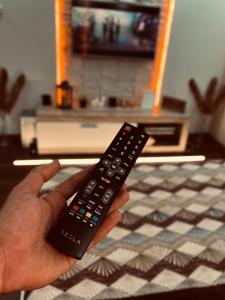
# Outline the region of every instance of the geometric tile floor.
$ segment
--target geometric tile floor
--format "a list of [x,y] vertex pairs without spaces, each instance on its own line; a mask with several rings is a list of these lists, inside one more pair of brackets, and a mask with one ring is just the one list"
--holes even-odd
[[[128,178],[126,183],[129,188],[130,199],[126,206],[122,209],[123,217],[120,223],[111,233],[68,272],[62,276],[53,284],[27,294],[27,300],[37,300],[113,299],[164,292],[181,289],[225,284],[225,161],[216,161],[209,161],[203,164],[185,164],[177,165],[165,164],[156,166],[144,165],[136,165]],[[50,190],[61,181],[80,170],[76,167],[71,167],[63,170],[44,186],[44,190]]]

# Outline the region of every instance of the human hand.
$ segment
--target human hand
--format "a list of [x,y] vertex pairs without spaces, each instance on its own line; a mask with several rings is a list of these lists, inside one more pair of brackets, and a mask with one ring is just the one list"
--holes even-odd
[[[71,268],[76,261],[72,258],[58,251],[49,244],[46,240],[47,235],[50,230],[55,224],[60,213],[65,206],[66,200],[75,193],[90,174],[94,167],[90,167],[74,175],[56,187],[55,190],[42,197],[38,197],[38,193],[44,183],[54,176],[60,169],[60,165],[58,161],[54,161],[53,163],[35,168],[27,175],[24,180],[13,189],[0,213],[0,292],[5,292],[23,289],[28,290],[41,287],[53,281]],[[128,200],[128,194],[124,185],[112,206],[107,217],[91,243],[89,249],[106,236],[109,231],[117,224],[121,217],[119,210]]]

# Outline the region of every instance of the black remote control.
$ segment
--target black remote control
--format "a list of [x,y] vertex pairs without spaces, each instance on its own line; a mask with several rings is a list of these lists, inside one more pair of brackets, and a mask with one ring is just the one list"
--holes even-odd
[[81,259],[97,231],[104,220],[109,209],[119,192],[134,164],[145,145],[149,137],[141,128],[137,128],[127,123],[125,123],[120,130],[104,154],[87,180],[86,184],[80,189],[71,203],[49,236],[49,242],[56,248],[67,255],[77,259]]

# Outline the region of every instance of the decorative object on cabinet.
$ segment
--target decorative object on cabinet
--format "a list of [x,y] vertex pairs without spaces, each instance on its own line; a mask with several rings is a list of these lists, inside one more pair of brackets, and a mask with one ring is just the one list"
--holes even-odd
[[62,109],[70,109],[72,108],[73,98],[73,88],[69,83],[68,81],[63,81],[62,83],[56,86],[56,89],[57,99],[61,98],[60,104],[61,102],[61,104],[57,106]]
[[83,96],[82,95],[79,99],[79,102],[80,108],[86,108],[88,104],[88,100],[87,97]]
[[167,96],[164,96],[162,100],[162,108],[169,111],[179,113],[185,113],[186,105],[186,101],[181,99],[176,98]]

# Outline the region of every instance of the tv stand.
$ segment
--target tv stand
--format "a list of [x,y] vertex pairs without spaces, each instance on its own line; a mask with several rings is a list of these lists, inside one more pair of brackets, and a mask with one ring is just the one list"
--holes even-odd
[[[187,142],[189,126],[189,118],[182,114],[172,114],[168,112],[161,112],[159,116],[154,116],[150,110],[112,108],[94,109],[63,110],[51,107],[42,107],[37,108],[34,126],[35,137],[37,141],[38,154],[99,154],[103,153],[108,144],[118,130],[125,121],[135,125],[143,126],[147,132],[149,132],[153,138],[149,142],[144,149],[144,153],[177,153],[185,151]],[[22,137],[27,135],[23,131],[26,126],[22,126]],[[23,117],[25,123],[26,116],[21,116],[21,124],[23,124]],[[25,145],[29,146],[27,140]]]

